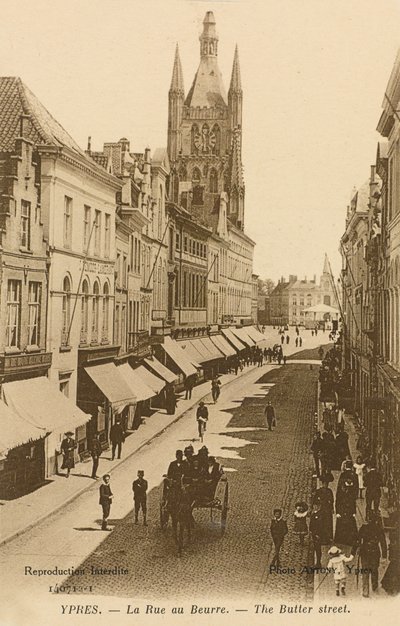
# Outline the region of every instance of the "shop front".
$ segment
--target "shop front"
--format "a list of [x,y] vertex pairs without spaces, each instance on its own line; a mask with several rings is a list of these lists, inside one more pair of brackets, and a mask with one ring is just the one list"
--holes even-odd
[[83,368],[78,379],[78,400],[81,407],[86,405],[91,415],[90,425],[87,437],[89,443],[95,431],[98,435],[103,449],[107,448],[109,444],[109,431],[116,418],[120,418],[125,430],[129,430],[134,418],[137,399],[134,393],[125,380],[117,366],[112,362],[89,365]]
[[81,410],[44,376],[30,379],[10,382],[2,384],[2,396],[8,407],[22,419],[49,433],[45,440],[44,452],[45,462],[45,475],[49,476],[58,472],[58,463],[60,456],[60,445],[65,432],[69,430],[73,431],[85,425],[91,417]]
[[45,460],[44,443],[47,431],[23,419],[2,401],[0,401],[0,420],[2,427],[0,438],[0,499],[11,499],[29,492],[45,482]]

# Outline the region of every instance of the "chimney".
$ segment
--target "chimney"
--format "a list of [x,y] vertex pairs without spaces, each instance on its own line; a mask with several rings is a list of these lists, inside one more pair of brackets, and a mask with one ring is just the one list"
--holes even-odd
[[316,274],[314,274],[313,281],[316,285]]
[[91,136],[88,137],[87,146],[87,152],[90,153],[91,151]]

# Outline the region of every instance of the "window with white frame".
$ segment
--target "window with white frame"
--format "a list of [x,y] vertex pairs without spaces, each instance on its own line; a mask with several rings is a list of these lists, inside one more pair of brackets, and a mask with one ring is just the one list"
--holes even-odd
[[95,210],[95,214],[94,235],[94,253],[96,256],[100,256],[101,250],[101,211],[97,210]]
[[20,337],[21,311],[21,281],[17,280],[8,280],[7,299],[7,315],[6,338],[6,343],[7,347],[19,347]]
[[85,253],[87,253],[89,244],[90,236],[91,224],[90,226],[91,214],[91,207],[86,205],[84,205],[84,221],[83,244],[83,249]]
[[110,253],[111,231],[111,215],[109,214],[105,214],[105,239],[104,256],[109,259]]
[[69,248],[71,247],[72,237],[72,198],[65,196],[64,199],[64,247]]
[[89,314],[89,288],[87,280],[85,279],[82,284],[81,309],[81,329],[80,344],[86,344],[88,339],[88,332],[89,328],[88,324]]
[[91,339],[93,343],[98,341],[99,321],[99,286],[96,280],[93,288],[92,311],[92,335]]
[[65,276],[63,283],[62,308],[62,317],[61,340],[61,346],[68,346],[69,336],[70,317],[71,309],[71,284],[70,280],[68,276]]
[[33,346],[39,346],[40,338],[40,316],[41,294],[41,289],[42,287],[40,282],[32,281],[29,282],[28,301],[28,345]]
[[109,288],[108,283],[105,283],[103,289],[102,315],[102,341],[108,341],[109,329]]
[[26,201],[22,200],[21,205],[21,246],[29,250],[31,241],[31,203]]

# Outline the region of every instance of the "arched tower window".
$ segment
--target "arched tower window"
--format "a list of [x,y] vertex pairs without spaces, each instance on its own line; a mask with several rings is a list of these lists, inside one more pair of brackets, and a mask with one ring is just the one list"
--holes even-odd
[[212,193],[218,193],[218,175],[215,169],[213,167],[210,172],[209,183],[209,191]]
[[203,188],[200,184],[201,178],[201,173],[198,167],[193,169],[192,176],[192,189],[193,193],[192,198],[192,205],[199,205],[203,204]]
[[220,153],[221,145],[220,147],[221,139],[221,132],[220,128],[218,124],[214,124],[210,137],[210,140],[211,150],[213,154],[219,155]]
[[197,124],[193,124],[191,130],[191,152],[193,153],[197,153],[199,149],[200,145],[199,141],[200,137],[199,132],[199,128]]

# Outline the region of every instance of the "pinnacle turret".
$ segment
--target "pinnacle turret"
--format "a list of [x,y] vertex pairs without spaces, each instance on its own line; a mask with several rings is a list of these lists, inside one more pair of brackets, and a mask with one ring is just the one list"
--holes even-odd
[[184,93],[184,89],[183,74],[182,69],[179,52],[179,47],[177,43],[176,45],[175,56],[174,61],[173,70],[170,88],[170,92]]
[[241,78],[239,58],[238,47],[236,44],[235,50],[232,71],[231,80],[230,84],[229,91],[238,92],[242,92]]
[[205,57],[212,56],[216,57],[218,50],[218,37],[216,31],[216,23],[214,15],[212,11],[208,11],[205,16],[203,23],[203,31],[199,38],[200,40],[200,51],[201,57]]

